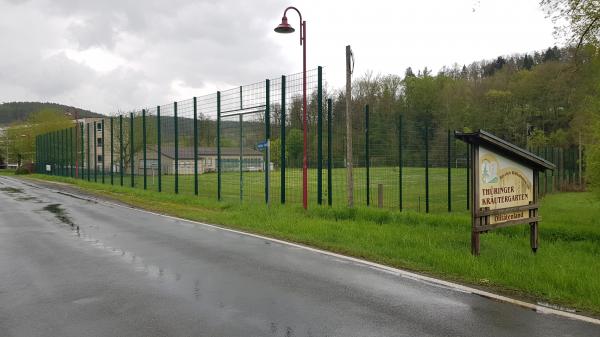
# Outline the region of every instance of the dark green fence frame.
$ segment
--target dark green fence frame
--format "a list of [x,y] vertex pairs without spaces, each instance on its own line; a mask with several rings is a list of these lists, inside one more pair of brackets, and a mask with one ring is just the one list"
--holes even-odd
[[[226,150],[232,133],[226,129],[235,122],[224,118],[232,117],[231,102],[237,98],[235,90],[216,94],[216,140],[210,136],[215,127],[214,112],[215,96],[211,97],[207,134],[203,130],[205,120],[202,114],[205,104],[200,109],[197,97],[193,97],[193,120],[186,113],[186,106],[178,106],[178,102],[173,102],[173,116],[161,116],[161,106],[156,106],[156,119],[145,109],[119,116],[118,134],[114,118],[110,116],[110,140],[104,140],[108,133],[105,119],[79,122],[72,127],[35,136],[36,155],[35,172],[85,179],[105,183],[108,151],[106,141],[110,141],[110,184],[114,185],[115,174],[118,169],[121,187],[129,174],[128,186],[136,187],[136,176],[143,175],[143,189],[148,189],[148,146],[157,138],[156,148],[151,148],[151,154],[157,148],[158,191],[162,192],[162,174],[174,174],[174,188],[170,193],[190,192],[191,178],[191,172],[180,167],[180,145],[183,151],[193,141],[193,195],[199,195],[200,190],[212,191],[213,186],[199,186],[211,178],[201,168],[200,146],[217,146],[216,179],[216,199],[223,200],[223,194],[231,193],[229,186],[223,186],[223,179],[229,177],[229,168],[222,163],[232,157]],[[458,147],[451,130],[435,129],[422,119],[415,132],[411,120],[404,121],[400,112],[393,116],[379,113],[380,107],[364,104],[364,128],[357,138],[365,143],[355,148],[361,177],[357,194],[360,204],[370,206],[373,201],[371,183],[380,180],[383,168],[389,182],[396,179],[395,170],[397,166],[397,185],[391,186],[392,207],[401,210],[412,208],[412,200],[418,200],[417,210],[427,212],[444,210],[443,205],[449,213],[458,208],[455,190],[466,185],[467,191],[473,183],[469,178],[469,156],[464,156],[465,146]],[[281,76],[280,96],[271,97],[271,83],[268,79],[249,88],[249,98],[239,86],[240,101],[239,106],[239,139],[234,139],[230,144],[239,144],[239,200],[252,193],[262,196],[262,191],[249,189],[246,181],[264,182],[264,202],[272,202],[270,194],[276,190],[271,187],[271,159],[264,160],[263,173],[247,173],[244,166],[245,146],[254,144],[258,135],[248,131],[247,125],[260,125],[257,120],[247,120],[242,114],[255,112],[242,112],[248,100],[260,101],[260,107],[264,106],[264,131],[267,144],[280,146],[278,155],[280,175],[280,203],[285,205],[291,191],[290,166],[297,165],[287,157],[286,133],[291,128],[298,130],[297,118],[299,97],[291,90],[286,76]],[[318,66],[316,88],[311,97],[312,127],[309,158],[316,173],[313,196],[318,204],[331,206],[340,199],[336,188],[344,188],[343,184],[337,184],[333,179],[341,179],[333,169],[345,167],[345,162],[338,167],[334,160],[341,161],[344,157],[338,153],[335,130],[342,127],[343,115],[332,107],[332,98],[324,100],[322,68]],[[563,189],[581,178],[576,166],[578,158],[576,149],[532,148],[532,152],[557,163],[557,172],[545,172],[540,177],[545,180],[538,186],[542,194]],[[165,138],[168,146],[174,145],[174,171],[163,172],[162,133],[164,126],[170,134]],[[385,129],[392,144],[397,141],[397,149],[383,155],[377,151],[383,146],[380,141],[380,129]],[[418,168],[418,196],[413,194],[414,190],[406,188],[414,179],[407,167],[412,166],[424,167],[424,177]],[[457,167],[463,158],[467,159],[466,180],[456,180]],[[188,122],[193,124],[193,135],[186,133]],[[465,193],[467,210],[470,205],[469,194]],[[395,118],[396,125],[389,124],[388,118]],[[327,191],[326,202],[323,194],[324,182]],[[292,105],[289,101],[288,90],[292,91]],[[156,122],[156,134],[149,135],[152,130]],[[278,134],[272,135],[276,127],[280,128]],[[324,145],[323,132],[328,136]],[[419,148],[414,148],[413,136]],[[270,125],[273,119],[279,125]],[[253,143],[246,143],[246,139],[252,139]],[[51,169],[46,173],[46,164]],[[448,205],[442,204],[445,197]],[[445,192],[443,180],[447,183]]]

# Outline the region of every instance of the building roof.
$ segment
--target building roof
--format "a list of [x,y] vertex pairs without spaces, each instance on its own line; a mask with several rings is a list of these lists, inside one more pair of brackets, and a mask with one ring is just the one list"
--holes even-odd
[[[194,159],[194,147],[178,147],[178,159],[184,160],[189,159]],[[198,147],[198,156],[217,156],[217,147]],[[239,147],[221,147],[221,156],[240,156],[240,151]],[[162,155],[163,155],[169,158],[175,158],[175,150],[174,146],[170,145],[162,145],[161,148]],[[243,156],[263,156],[262,152],[253,149],[243,148]],[[157,152],[157,146],[154,146],[151,150]]]
[[455,131],[455,137],[468,143],[480,145],[495,151],[519,162],[523,163],[527,166],[540,170],[551,169],[552,171],[555,167],[554,164],[532,153],[483,130],[479,130],[476,132],[467,133]]

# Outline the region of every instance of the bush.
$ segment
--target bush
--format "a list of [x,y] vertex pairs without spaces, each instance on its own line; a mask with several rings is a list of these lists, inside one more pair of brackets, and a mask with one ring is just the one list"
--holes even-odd
[[600,126],[600,119],[594,123],[592,138],[592,140],[586,147],[587,152],[586,169],[586,179],[590,184],[594,192],[598,195],[600,195],[600,130],[598,129]]
[[15,170],[15,175],[22,175],[29,174],[33,173],[33,164],[31,163],[27,163],[22,165]]

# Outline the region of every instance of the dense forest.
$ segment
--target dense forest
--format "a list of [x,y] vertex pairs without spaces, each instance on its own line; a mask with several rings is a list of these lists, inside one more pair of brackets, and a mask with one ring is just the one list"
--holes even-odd
[[[565,149],[594,142],[591,122],[600,110],[600,50],[589,45],[578,49],[553,47],[525,54],[508,55],[464,65],[445,66],[436,75],[426,68],[421,70],[406,69],[404,74],[379,74],[367,73],[354,79],[352,86],[352,116],[355,165],[363,165],[366,133],[365,106],[369,105],[369,134],[371,155],[382,164],[397,164],[400,119],[402,119],[402,145],[404,149],[404,164],[411,166],[423,166],[426,130],[432,165],[445,165],[449,131],[485,129],[524,148],[537,149],[548,147]],[[344,90],[340,88],[324,95],[333,99],[333,135],[332,144],[335,162],[343,165],[345,146],[346,99]],[[297,135],[301,129],[301,97],[295,97],[287,108],[288,137]],[[309,126],[311,162],[315,163],[317,107],[315,91],[309,99]],[[454,156],[464,156],[464,147],[453,145]],[[298,152],[288,148],[291,161],[297,161]],[[274,105],[272,121],[277,121],[279,108]],[[276,142],[279,134],[274,131],[272,136]]]
[[[405,127],[417,130],[427,125],[431,128],[445,133],[447,129],[485,129],[521,146],[540,146],[547,145],[565,147],[579,142],[579,132],[584,132],[593,111],[597,111],[600,104],[600,54],[598,49],[590,46],[577,52],[573,49],[552,47],[544,51],[521,55],[500,56],[493,60],[476,62],[469,65],[445,67],[434,75],[426,68],[415,73],[411,68],[406,69],[405,75],[374,75],[369,72],[353,82],[353,106],[351,110],[357,115],[353,120],[359,130],[365,103],[369,104],[373,118],[381,118],[387,121],[385,125],[391,126],[397,116],[403,115]],[[334,114],[341,124],[344,118],[345,102],[344,92],[340,90],[335,95]]]

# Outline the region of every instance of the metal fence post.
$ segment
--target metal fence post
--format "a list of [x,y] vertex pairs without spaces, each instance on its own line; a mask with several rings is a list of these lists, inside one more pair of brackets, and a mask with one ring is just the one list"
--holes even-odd
[[62,130],[62,131],[64,139],[64,173],[65,177],[70,177],[71,175],[71,170],[70,159],[71,157],[70,152],[71,148],[69,142],[69,132],[70,128],[66,128]]
[[39,158],[39,153],[40,149],[39,148],[39,144],[38,139],[39,141],[39,135],[36,135],[34,139],[34,157],[32,158],[33,164],[34,162],[33,169],[33,173],[39,173],[39,167],[40,163]]
[[52,176],[52,151],[51,153],[52,146],[50,133],[45,134],[45,140],[46,146],[45,144],[46,158],[46,164],[51,166],[50,167],[50,171],[45,173]]
[[158,192],[162,192],[162,161],[161,138],[161,123],[160,110],[160,106],[157,106],[157,158],[157,162],[158,188]]
[[[60,154],[61,154],[60,139],[60,133],[57,129],[57,131],[55,131],[55,139],[56,147],[55,145],[56,156],[56,160],[55,158],[57,170],[57,175],[60,176],[62,175],[62,169],[60,159],[61,159]],[[17,156],[17,162],[19,158]]]
[[58,158],[58,151],[57,132],[53,130],[52,135],[53,155],[53,174],[58,176],[59,175]]
[[32,158],[32,159],[34,163],[33,169],[34,169],[33,173],[39,173],[39,167],[40,163],[39,156],[40,149],[39,148],[39,135],[36,135],[34,139],[34,158]]
[[286,198],[286,188],[285,184],[286,180],[286,156],[285,152],[286,148],[286,76],[281,76],[281,122],[280,133],[281,131],[280,140],[280,154],[281,158],[280,163],[281,169],[280,178],[281,180],[280,185],[281,194],[280,198],[281,200],[281,204],[285,204]]
[[120,153],[120,170],[119,168],[120,176],[120,186],[123,186],[124,174],[124,161],[123,154],[124,156],[123,145],[123,116],[119,114],[119,139],[120,145],[119,143]]
[[269,193],[270,185],[269,187],[270,179],[270,81],[268,78],[265,82],[265,136],[267,144],[265,166],[265,203],[269,205]]
[[[59,176],[63,176],[63,166],[62,159],[63,155],[62,140],[62,130],[58,130],[57,132],[58,158]],[[19,158],[20,157],[16,158],[19,159]],[[19,161],[18,159],[17,162]]]
[[129,137],[130,145],[130,185],[132,188],[135,186],[134,167],[134,116],[132,111],[130,114],[130,133]]
[[451,181],[451,133],[450,129],[448,129],[447,134],[447,171],[448,169],[447,176],[447,184],[448,184],[447,188],[448,210],[450,213],[452,208]]
[[369,107],[368,103],[365,107],[365,155],[366,177],[366,205],[369,206],[370,204],[370,167],[369,144]]
[[114,185],[114,147],[113,136],[114,134],[113,117],[110,117],[110,177],[111,185]]
[[106,160],[105,151],[105,125],[104,118],[102,118],[101,123],[101,140],[102,138],[101,147],[101,159],[102,157],[101,166],[101,181],[103,185],[105,182],[105,164]]
[[332,100],[330,97],[327,101],[327,132],[328,136],[327,141],[327,178],[328,200],[328,205],[332,207],[332,196],[333,198],[332,191]]
[[[51,147],[49,133],[46,133],[44,137],[45,149],[45,165],[51,164],[51,154],[50,149]],[[43,169],[46,171],[44,171],[47,175],[52,173],[51,171],[49,172],[45,170],[45,168]]]
[[53,174],[52,165],[53,156],[52,149],[52,143],[51,132],[47,132],[45,139],[46,137],[47,164],[50,165],[51,169],[49,173],[48,171],[47,174],[51,175]]
[[75,177],[75,165],[74,163],[76,154],[75,152],[73,140],[74,128],[72,127],[73,128],[69,128],[69,132],[70,154],[70,167],[71,177]]
[[64,172],[66,177],[70,177],[70,155],[69,150],[70,152],[69,139],[69,130],[70,129],[67,128],[63,129],[65,150],[64,158],[64,162],[65,170]]
[[54,136],[55,147],[55,151],[56,155],[55,157],[56,171],[56,175],[60,176],[62,175],[60,163],[60,135],[59,131],[55,131],[54,133],[55,137]]
[[51,135],[52,148],[53,160],[53,175],[61,176],[60,175],[60,167],[59,156],[60,150],[59,137],[58,139],[59,134],[58,131],[53,131]]
[[426,122],[425,127],[425,186],[426,208],[426,213],[429,213],[429,134],[428,125]]
[[398,185],[399,193],[399,210],[402,211],[403,207],[403,154],[402,131],[402,115],[399,115],[398,120],[398,164],[399,172],[398,170],[399,186]]
[[41,173],[42,161],[43,163],[42,156],[43,151],[42,144],[42,135],[38,135],[36,136],[35,145],[36,160],[35,162],[36,164],[35,169],[36,169],[35,173]]
[[47,157],[48,149],[47,150],[46,134],[44,134],[39,136],[40,152],[39,150],[40,160],[40,172],[38,173],[45,174],[46,174]]
[[[61,176],[63,175],[62,158],[63,157],[62,150],[62,135],[61,130],[57,130],[56,133],[56,141],[58,157],[57,163],[58,161],[58,175]],[[17,157],[17,162],[19,158],[20,157]]]
[[61,129],[60,132],[62,136],[62,144],[63,152],[62,157],[63,155],[63,176],[67,177],[68,176],[67,169],[69,150],[67,142],[67,129]]
[[70,154],[69,133],[69,128],[66,128],[62,130],[64,137],[64,173],[65,177],[70,177],[70,166],[71,168],[70,161]]
[[221,202],[221,141],[220,137],[221,129],[221,95],[220,91],[217,91],[217,199]]
[[65,128],[60,131],[62,138],[62,146],[63,154],[62,152],[63,172],[63,176],[68,177],[68,136],[67,129]]
[[63,164],[62,160],[63,154],[62,134],[62,130],[58,130],[57,133],[58,156],[58,158],[59,175],[62,176],[63,176]]
[[66,129],[63,129],[59,132],[61,133],[62,143],[62,158],[63,176],[67,177],[68,176],[67,171],[67,161],[68,157],[67,156],[68,152],[67,143],[67,134]]
[[177,106],[177,102],[174,102],[173,106],[174,112],[174,130],[175,136],[174,141],[175,149],[174,153],[175,161],[175,194],[178,194],[179,190],[179,144],[178,125]]
[[58,133],[60,141],[60,168],[61,168],[60,172],[63,177],[67,176],[66,175],[67,170],[66,169],[67,167],[65,159],[67,153],[65,144],[66,144],[65,134],[64,129],[58,131]]
[[[239,157],[239,193],[240,201],[243,201],[243,114],[239,114],[238,116],[239,128],[239,152],[240,150]],[[240,86],[240,99],[241,97],[242,89]],[[240,109],[242,109],[241,104],[242,106],[241,99],[240,101]]]
[[317,202],[320,206],[322,203],[322,171],[323,167],[322,138],[322,122],[323,108],[322,85],[322,67],[318,65],[317,72],[318,70],[317,89]]
[[[54,136],[54,132],[49,132],[48,136],[50,157],[51,172],[49,173],[52,175],[56,175],[54,161],[55,163],[55,151]],[[8,159],[7,157],[7,161],[8,163]]]
[[41,146],[41,135],[37,135],[35,138],[35,173],[40,173],[41,171],[41,164],[42,160],[41,159],[41,154],[43,150],[40,146]]
[[147,143],[146,134],[146,110],[142,108],[142,142],[143,150],[142,148],[143,154],[143,189],[146,190],[147,188],[147,156],[146,141]]
[[[53,151],[54,147],[52,135],[52,131],[47,134],[48,140],[48,145],[49,159],[49,163],[51,166],[51,168],[50,175],[54,175],[54,164],[53,166],[54,158],[54,153]],[[8,162],[8,157],[7,160]]]
[[[53,132],[49,132],[47,136],[48,137],[47,142],[48,140],[48,153],[50,168],[50,175],[55,175],[55,171],[54,162],[55,158],[54,147],[53,136]],[[83,166],[83,161],[82,164]]]
[[[239,194],[240,202],[244,201],[243,200],[243,191],[244,193],[243,185],[244,187],[243,178],[243,114],[238,114],[239,132],[239,152],[240,150],[239,157]],[[240,109],[241,111],[243,108],[243,88],[242,86],[239,87]]]
[[43,163],[42,156],[43,158],[44,149],[42,148],[43,144],[42,141],[43,135],[40,135],[36,136],[36,168],[36,173],[42,173],[42,167]]
[[84,139],[84,123],[82,122],[80,123],[81,139],[81,162],[80,160],[81,165],[81,169],[80,176],[83,181],[85,178],[83,167],[85,162]]
[[58,137],[58,131],[54,131],[53,133],[54,137],[54,165],[56,166],[56,170],[55,175],[60,176],[60,145]]
[[46,143],[46,138],[45,134],[39,136],[39,140],[40,148],[39,152],[40,158],[40,172],[38,173],[46,173],[45,169],[45,165],[47,164],[46,156],[47,152]]
[[94,156],[94,161],[93,159],[94,165],[94,182],[97,182],[97,123],[95,120],[93,123],[93,132]]
[[197,103],[197,98],[193,96],[193,115],[194,119],[193,124],[194,129],[193,133],[194,141],[194,194],[198,196],[198,140],[198,136]]
[[86,134],[87,142],[86,146],[87,158],[87,175],[88,181],[91,181],[91,172],[90,168],[91,164],[91,160],[90,155],[91,155],[90,146],[90,123],[87,123],[86,126]]

